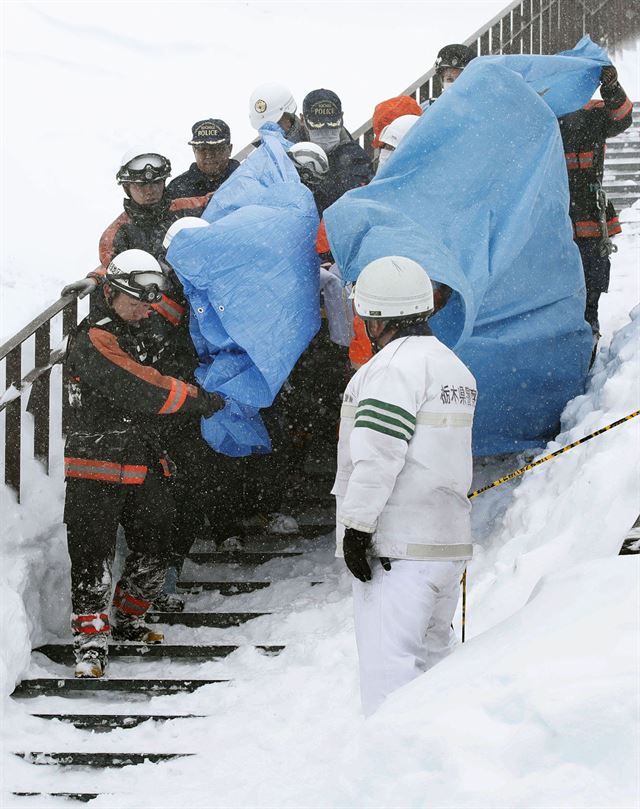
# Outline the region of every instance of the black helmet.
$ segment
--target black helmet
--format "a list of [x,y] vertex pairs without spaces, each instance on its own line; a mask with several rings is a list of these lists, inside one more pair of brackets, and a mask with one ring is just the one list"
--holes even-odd
[[442,48],[438,53],[435,63],[435,68],[438,75],[444,68],[451,68],[464,69],[476,55],[474,51],[466,45],[460,44],[450,44]]

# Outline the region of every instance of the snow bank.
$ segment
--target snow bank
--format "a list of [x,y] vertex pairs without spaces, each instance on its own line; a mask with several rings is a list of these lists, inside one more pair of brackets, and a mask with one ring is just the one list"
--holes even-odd
[[637,687],[638,635],[637,587],[640,559],[620,557],[583,563],[541,580],[524,608],[504,622],[464,646],[436,668],[391,697],[362,733],[359,746],[348,755],[346,767],[352,774],[349,805],[369,806],[506,807],[631,807],[636,804],[637,760],[632,756],[638,745],[635,726]]
[[23,502],[19,506],[12,491],[5,486],[0,489],[3,516],[2,531],[2,566],[0,572],[0,596],[2,607],[0,611],[0,697],[7,697],[29,668],[31,647],[67,634],[70,611],[70,597],[69,558],[66,549],[66,537],[62,520],[63,488],[60,469],[49,478],[38,463],[32,462],[23,467]]
[[[640,421],[638,417],[527,473],[514,491],[513,500],[487,549],[479,549],[469,571],[470,579],[475,582],[470,599],[470,634],[481,632],[525,603],[537,581],[543,575],[570,568],[578,562],[617,554],[626,533],[638,515],[638,483],[640,479]],[[609,347],[602,350],[597,357],[586,394],[569,402],[563,414],[563,431],[538,457],[548,454],[640,408],[640,305],[631,312],[631,322],[616,334]],[[480,497],[490,498],[493,493],[487,492]]]

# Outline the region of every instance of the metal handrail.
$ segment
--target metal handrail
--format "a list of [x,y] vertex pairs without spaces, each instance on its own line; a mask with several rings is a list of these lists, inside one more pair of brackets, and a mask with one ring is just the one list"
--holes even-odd
[[4,359],[9,353],[15,349],[31,336],[42,326],[75,300],[76,295],[68,295],[60,298],[46,309],[0,347],[0,360]]

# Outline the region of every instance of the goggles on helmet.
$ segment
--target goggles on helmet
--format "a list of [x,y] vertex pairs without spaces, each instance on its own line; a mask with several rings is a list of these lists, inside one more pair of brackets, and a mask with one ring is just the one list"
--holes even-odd
[[168,288],[167,280],[162,274],[145,270],[135,270],[128,272],[122,272],[112,261],[107,269],[106,280],[112,288],[137,299],[144,303],[150,304],[159,303],[162,299],[162,292]]
[[118,184],[128,183],[145,184],[158,182],[169,177],[171,173],[171,165],[169,160],[160,154],[150,153],[137,156],[120,168],[116,176]]
[[327,159],[323,158],[322,154],[315,151],[296,148],[295,151],[288,151],[289,156],[298,170],[306,171],[318,177],[327,173],[329,169],[329,164]]

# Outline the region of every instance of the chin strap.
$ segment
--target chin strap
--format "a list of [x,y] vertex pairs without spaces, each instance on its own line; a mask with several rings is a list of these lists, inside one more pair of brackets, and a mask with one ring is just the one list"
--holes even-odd
[[371,336],[369,329],[370,320],[364,320],[365,329],[375,355],[382,349],[379,343],[391,330],[395,332],[391,339],[395,339],[413,336],[432,336],[432,332],[427,320],[427,316],[423,315],[418,318],[409,318],[391,319],[387,321],[381,333],[376,337]]

